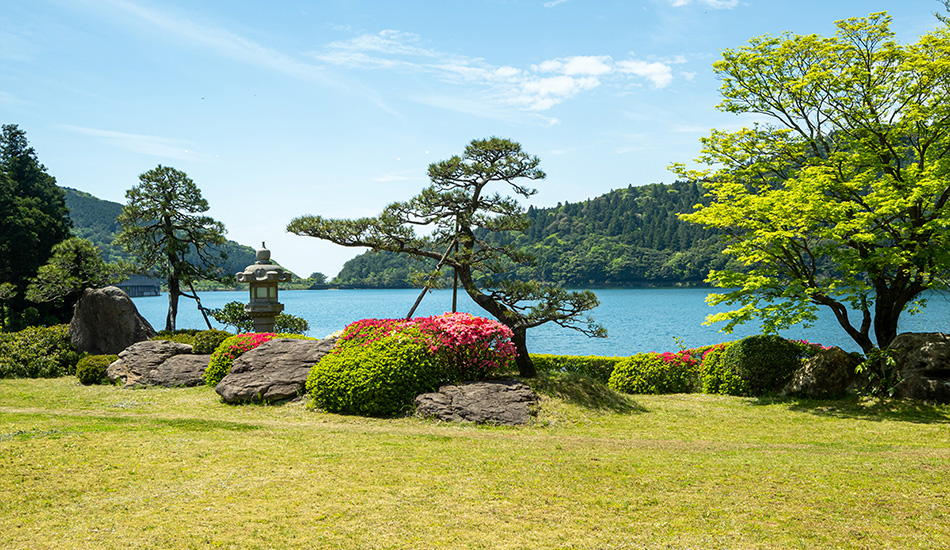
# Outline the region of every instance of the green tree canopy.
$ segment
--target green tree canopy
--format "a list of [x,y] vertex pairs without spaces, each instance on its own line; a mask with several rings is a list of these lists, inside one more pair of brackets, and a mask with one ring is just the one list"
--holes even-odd
[[30,147],[24,131],[14,125],[2,125],[0,133],[0,229],[0,283],[8,283],[14,287],[8,298],[0,302],[10,311],[0,311],[0,327],[7,315],[15,319],[26,305],[25,294],[28,281],[50,257],[53,246],[69,236],[70,224],[62,190],[56,186],[56,181],[39,162],[34,149]]
[[726,329],[757,317],[768,332],[815,320],[818,307],[829,307],[844,330],[866,352],[893,340],[901,313],[921,300],[923,291],[945,285],[950,266],[950,31],[943,27],[922,36],[916,44],[904,45],[895,42],[887,13],[837,22],[838,32],[832,37],[792,35],[756,37],[746,47],[726,51],[714,67],[722,81],[720,110],[768,117],[771,122],[733,132],[715,130],[704,140],[700,162],[711,167],[697,172],[674,166],[680,176],[702,180],[713,201],[683,218],[724,230],[728,236],[727,252],[751,267],[746,273],[726,270],[711,272],[710,279],[719,286],[736,290],[711,296],[712,303],[742,304],[739,309],[711,316],[710,321],[728,321]]
[[[599,305],[596,297],[591,291],[569,292],[557,287],[533,282],[493,281],[490,277],[530,258],[516,248],[498,245],[478,236],[486,233],[524,230],[531,223],[516,200],[489,189],[492,184],[505,184],[522,197],[532,196],[537,191],[522,184],[522,180],[539,180],[545,177],[538,158],[523,152],[520,144],[506,139],[473,140],[466,148],[464,154],[430,165],[428,171],[431,185],[408,201],[389,204],[379,216],[372,218],[332,220],[316,216],[301,216],[288,224],[288,231],[301,235],[312,236],[345,246],[363,247],[431,259],[454,270],[462,285],[473,301],[513,331],[513,340],[518,349],[518,366],[522,376],[533,376],[535,372],[526,348],[526,329],[550,322],[594,336],[604,336],[606,331],[583,314]],[[422,235],[416,234],[415,227],[423,227],[431,232]]]
[[31,279],[27,291],[27,298],[33,302],[55,302],[61,305],[64,310],[70,311],[84,290],[88,288],[98,288],[119,282],[127,276],[122,266],[105,263],[97,248],[89,241],[76,237],[71,237],[54,246],[50,260],[38,270],[36,277]]
[[210,208],[195,183],[182,171],[161,165],[139,176],[140,184],[126,191],[127,202],[118,219],[122,229],[115,241],[135,258],[139,269],[153,272],[158,276],[167,279],[169,304],[165,330],[174,331],[179,297],[184,296],[198,300],[197,294],[188,295],[182,291],[182,285],[190,285],[201,280],[227,281],[233,276],[217,266],[227,256],[219,247],[225,243],[223,224],[203,214]]

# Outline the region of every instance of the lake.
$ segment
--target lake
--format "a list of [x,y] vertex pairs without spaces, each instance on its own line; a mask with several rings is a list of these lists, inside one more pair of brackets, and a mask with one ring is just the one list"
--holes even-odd
[[[528,348],[533,353],[617,356],[626,356],[641,352],[678,350],[680,346],[694,347],[732,340],[757,333],[758,325],[740,326],[732,335],[719,332],[719,326],[706,326],[702,324],[707,314],[726,309],[723,305],[713,309],[704,302],[710,289],[603,289],[595,291],[602,304],[590,314],[609,331],[606,339],[595,339],[551,323],[528,331]],[[285,306],[285,312],[306,319],[310,325],[309,335],[321,338],[357,320],[364,318],[401,318],[407,314],[420,291],[415,289],[280,291],[280,300]],[[950,332],[950,294],[932,294],[926,309],[918,315],[903,314],[900,332]],[[783,337],[839,346],[850,351],[858,351],[857,346],[847,336],[827,310],[815,325],[807,329],[799,327],[783,332]],[[140,313],[158,330],[163,329],[167,306],[167,294],[161,296],[132,298]],[[439,315],[451,309],[451,289],[429,291],[415,312],[415,316]],[[181,298],[177,322],[178,328],[206,328],[205,324],[192,299]],[[249,300],[246,291],[200,293],[202,304],[209,308],[219,308],[228,302]],[[459,292],[459,311],[488,316],[463,292]],[[222,328],[212,320],[213,327]]]

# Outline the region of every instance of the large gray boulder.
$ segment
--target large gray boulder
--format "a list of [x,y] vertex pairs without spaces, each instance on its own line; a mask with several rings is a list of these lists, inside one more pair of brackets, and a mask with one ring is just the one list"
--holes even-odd
[[415,400],[417,415],[428,418],[435,418],[445,421],[463,421],[501,425],[524,425],[536,414],[539,398],[531,388],[522,382],[515,380],[465,382],[457,385],[442,385],[438,392],[428,393],[417,396]]
[[175,387],[199,385],[203,383],[203,375],[210,359],[210,355],[192,355],[192,346],[164,340],[137,342],[118,354],[119,358],[107,367],[107,374],[113,383],[120,382],[126,387],[156,386]]
[[790,381],[780,393],[786,395],[823,399],[841,396],[847,393],[857,380],[856,368],[862,361],[861,355],[849,353],[838,347],[832,347],[818,353],[804,361],[801,367],[796,370]]
[[895,338],[887,348],[894,351],[901,379],[896,389],[895,396],[945,404],[950,403],[950,335],[943,333],[902,333]]
[[69,326],[69,332],[72,344],[75,349],[93,354],[117,354],[136,342],[147,340],[156,335],[155,330],[138,312],[134,304],[125,292],[117,287],[111,286],[100,289],[86,289],[74,308],[74,313]]
[[303,394],[307,377],[312,367],[334,347],[337,339],[311,340],[284,338],[275,338],[243,354],[234,361],[230,371],[214,389],[227,403],[256,402],[274,402],[294,398]]

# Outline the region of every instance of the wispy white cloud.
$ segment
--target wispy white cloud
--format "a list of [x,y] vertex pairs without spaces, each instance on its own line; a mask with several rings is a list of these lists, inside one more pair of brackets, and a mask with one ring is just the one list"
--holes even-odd
[[609,55],[591,56],[574,56],[545,60],[524,68],[507,65],[494,66],[482,59],[443,53],[428,47],[418,35],[391,30],[387,30],[373,35],[360,35],[345,41],[332,42],[321,50],[308,54],[314,59],[337,66],[358,69],[403,71],[429,74],[443,81],[455,84],[475,84],[485,97],[501,104],[512,105],[530,111],[544,111],[602,85],[607,79],[622,80],[634,78],[646,80],[656,88],[664,88],[672,82],[673,76],[670,64],[658,61],[648,62],[635,59],[616,61]]
[[739,6],[739,0],[669,0],[670,5],[674,7],[680,7],[689,5],[695,3],[701,4],[714,9],[733,9]]
[[63,129],[86,136],[98,139],[112,146],[145,155],[158,157],[178,159],[194,159],[195,155],[188,152],[193,148],[190,142],[178,139],[128,133],[68,125],[60,125]]
[[319,66],[299,60],[275,50],[268,48],[222,28],[198,23],[186,18],[148,8],[127,0],[105,0],[111,5],[122,12],[148,24],[150,29],[160,31],[166,40],[173,39],[197,45],[212,50],[220,55],[246,63],[257,65],[301,79],[316,81],[326,84],[334,83]]
[[546,8],[552,8],[565,3],[569,1],[570,0],[553,0],[546,2],[542,5]]

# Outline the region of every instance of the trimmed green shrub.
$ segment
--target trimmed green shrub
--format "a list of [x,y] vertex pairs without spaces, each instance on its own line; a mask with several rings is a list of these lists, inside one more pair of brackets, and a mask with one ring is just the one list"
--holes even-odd
[[804,354],[802,348],[794,343],[776,335],[755,335],[740,340],[729,347],[722,357],[722,369],[741,381],[737,384],[729,381],[726,393],[733,395],[760,396],[777,391],[790,380],[795,371],[800,365]]
[[618,392],[637,394],[689,393],[698,385],[698,363],[687,353],[640,353],[620,361],[614,369],[608,382],[608,386]]
[[431,352],[428,344],[409,337],[391,337],[370,342],[364,345],[349,345],[337,348],[319,361],[310,372],[306,384],[313,405],[333,413],[355,414],[382,417],[393,416],[411,409],[416,395],[435,390],[438,386],[443,375],[437,359]]
[[50,378],[74,374],[76,365],[83,354],[73,349],[68,332],[68,324],[45,327],[29,327],[19,332],[0,334],[0,378]]
[[253,333],[230,336],[222,341],[212,354],[207,367],[203,376],[206,386],[214,387],[229,373],[235,359],[244,353],[274,338],[314,339],[297,334]]
[[76,376],[83,385],[102,384],[109,382],[107,374],[107,368],[110,364],[118,359],[118,355],[88,355],[80,359],[76,366]]
[[616,365],[628,358],[620,357],[588,356],[577,356],[542,354],[531,354],[531,359],[539,373],[550,373],[563,372],[568,374],[581,375],[594,379],[607,384]]
[[702,392],[711,394],[740,395],[743,390],[743,384],[740,378],[724,368],[722,359],[727,350],[735,343],[733,341],[712,346],[703,354],[700,365],[700,373]]
[[234,335],[222,330],[212,329],[201,331],[194,335],[192,343],[193,349],[193,353],[201,355],[213,353],[224,340]]
[[157,333],[158,334],[150,339],[156,341],[161,340],[170,341],[182,344],[193,345],[195,336],[201,331],[197,329],[176,329],[178,330],[171,331],[163,330]]

